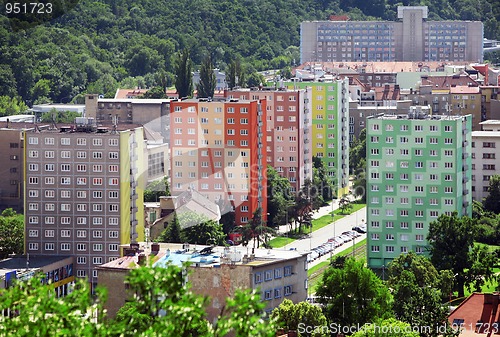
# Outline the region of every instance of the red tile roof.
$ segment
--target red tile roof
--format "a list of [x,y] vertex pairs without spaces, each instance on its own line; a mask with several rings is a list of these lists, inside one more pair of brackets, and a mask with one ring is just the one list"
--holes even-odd
[[487,334],[486,328],[489,332],[493,331],[493,324],[500,321],[499,301],[500,293],[484,293],[473,293],[454,310],[450,314],[447,319],[451,324],[460,322],[462,324],[462,336],[476,336],[479,334]]

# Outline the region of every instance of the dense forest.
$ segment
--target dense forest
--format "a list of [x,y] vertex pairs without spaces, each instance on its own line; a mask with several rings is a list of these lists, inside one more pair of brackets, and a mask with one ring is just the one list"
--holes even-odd
[[298,64],[300,21],[327,19],[330,14],[348,14],[352,20],[396,20],[398,5],[428,5],[430,20],[482,20],[485,25],[485,37],[500,39],[500,0],[406,0],[402,2],[391,0],[166,0],[82,0],[77,4],[73,2],[62,15],[46,23],[19,30],[7,17],[0,15],[0,103],[3,95],[23,101],[28,105],[47,102],[81,102],[85,92],[113,95],[117,87],[150,87],[162,83],[173,84],[175,52],[188,48],[196,69],[209,54],[217,67],[225,71],[229,62],[240,59],[248,73],[271,68],[280,69]]

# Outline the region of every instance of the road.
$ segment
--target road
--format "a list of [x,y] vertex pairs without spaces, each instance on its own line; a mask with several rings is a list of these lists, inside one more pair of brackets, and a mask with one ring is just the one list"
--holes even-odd
[[[366,222],[366,207],[363,208],[332,223],[316,231],[304,238],[293,242],[281,248],[273,248],[280,250],[288,250],[292,248],[305,252],[310,250],[328,241],[328,239],[340,234],[345,231],[351,230],[353,226],[362,224]],[[318,211],[313,214],[313,218],[316,219],[328,214],[333,210],[338,209],[338,200],[333,200],[333,203],[327,206],[321,207]],[[353,249],[353,242],[351,241],[335,249],[334,253],[338,253],[347,249]],[[329,252],[323,256],[309,263],[309,268],[321,262],[327,260],[330,256]],[[281,233],[286,233],[290,228],[286,226],[280,226],[279,231]],[[366,234],[363,234],[354,240],[354,243],[366,238]]]

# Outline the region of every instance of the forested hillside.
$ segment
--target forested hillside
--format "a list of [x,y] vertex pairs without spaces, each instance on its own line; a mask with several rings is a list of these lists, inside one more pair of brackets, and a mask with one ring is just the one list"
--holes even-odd
[[1,96],[18,96],[29,105],[45,102],[70,102],[80,99],[85,92],[100,93],[112,96],[117,86],[128,87],[147,87],[166,82],[171,84],[173,79],[173,57],[176,52],[185,48],[190,50],[195,67],[200,64],[205,55],[210,54],[218,67],[224,70],[229,62],[237,58],[241,59],[248,73],[269,68],[283,68],[299,62],[299,23],[304,20],[323,20],[333,13],[337,14],[348,13],[353,20],[368,20],[373,19],[396,20],[397,5],[428,5],[431,20],[448,19],[481,20],[485,23],[485,37],[500,39],[500,0],[428,0],[396,2],[392,0],[170,0],[104,0],[100,1],[82,0],[74,9],[47,24],[20,31],[12,31],[8,19],[0,16],[0,115],[1,111]]

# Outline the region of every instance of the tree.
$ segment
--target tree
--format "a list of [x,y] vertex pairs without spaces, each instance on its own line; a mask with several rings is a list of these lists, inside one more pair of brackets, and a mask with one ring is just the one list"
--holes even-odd
[[[456,277],[456,289],[460,297],[464,297],[464,286],[469,282],[474,282],[476,277],[482,277],[482,275],[471,275],[471,272],[467,273],[473,265],[475,258],[473,247],[476,231],[474,223],[472,219],[466,216],[459,218],[455,211],[451,216],[443,214],[435,221],[430,223],[429,232],[427,238],[429,245],[431,257],[431,261],[437,270],[451,270]],[[488,269],[492,267],[485,265],[483,269],[477,266],[472,270],[482,270],[485,276],[489,274]]]
[[314,155],[313,160],[313,180],[315,185],[319,191],[322,201],[323,199],[323,203],[321,206],[325,205],[325,202],[333,199],[334,193],[334,189],[335,187],[332,178],[328,174],[328,170],[325,162],[320,158]]
[[228,86],[231,90],[237,86],[243,86],[245,82],[244,75],[244,71],[239,58],[235,59],[237,60],[234,60],[229,64],[228,69],[226,76],[226,81]]
[[166,99],[167,97],[165,90],[165,87],[160,86],[156,86],[150,89],[142,95],[137,98],[150,99]]
[[71,111],[58,111],[54,108],[49,111],[42,114],[41,119],[42,122],[47,123],[61,123],[70,124],[75,122],[75,118],[77,117],[81,117],[81,114],[77,112]]
[[18,214],[11,208],[7,208],[1,213],[0,220],[0,259],[3,259],[7,257],[11,254],[22,254],[24,251],[24,218],[22,214]]
[[[452,288],[453,273],[448,270],[439,273],[427,257],[410,252],[407,254],[402,254],[391,262],[389,266],[389,279],[387,284],[389,288],[393,289],[392,293],[394,297],[393,308],[395,316],[398,320],[408,323],[413,327],[421,327],[421,335],[429,337],[433,336],[436,337],[443,333],[442,326],[447,324],[448,307],[442,304],[448,297]],[[427,330],[423,327],[428,327]]]
[[179,223],[177,216],[177,214],[174,214],[174,218],[173,219],[167,226],[157,239],[158,242],[183,243],[184,241],[181,236],[181,231]]
[[291,220],[290,213],[290,208],[293,204],[294,199],[292,194],[290,192],[291,185],[288,179],[283,177],[272,167],[268,166],[266,171],[267,173],[267,191],[268,201],[267,205],[268,212],[267,225],[273,227],[285,224]]
[[163,179],[154,181],[149,183],[144,191],[144,202],[158,202],[161,196],[170,196],[170,193],[168,181],[168,177],[165,176]]
[[350,194],[346,194],[342,196],[339,201],[339,209],[342,215],[343,214],[347,214],[347,212],[353,208],[352,202],[350,198]]
[[[213,220],[209,220],[200,223],[199,225],[191,226],[183,228],[181,232],[181,237],[184,242],[207,245],[224,245],[225,239],[225,235],[222,229],[222,225],[217,222]],[[181,222],[185,220],[185,213],[180,216]]]
[[28,111],[28,107],[19,97],[13,96],[15,97],[5,96],[0,96],[0,117],[14,115],[18,114],[22,114]]
[[466,270],[466,282],[468,290],[471,291],[481,292],[482,286],[488,281],[492,281],[494,277],[493,269],[497,262],[497,254],[490,252],[486,246],[475,244],[469,254],[470,267]]
[[492,212],[496,214],[500,214],[500,175],[494,175],[490,177],[488,192],[488,196],[484,199],[483,204],[485,209]]
[[192,73],[192,62],[190,59],[190,54],[188,50],[184,49],[183,51],[178,53],[176,68],[176,76],[175,85],[179,98],[186,97],[192,97],[193,92]]
[[323,275],[322,279],[318,285],[316,294],[319,298],[319,303],[324,306],[323,312],[330,323],[337,323],[341,326],[347,326],[362,325],[366,323],[373,322],[377,319],[382,319],[392,317],[392,297],[386,285],[377,276],[374,272],[364,266],[364,261],[359,261],[353,258],[347,258],[342,268],[329,267]]
[[217,201],[221,215],[221,219],[219,221],[222,225],[222,226],[223,231],[226,235],[234,231],[235,226],[235,213],[232,205],[230,201],[222,198]]
[[236,231],[242,234],[242,245],[247,246],[250,241],[253,240],[253,250],[255,250],[256,246],[259,247],[261,241],[266,245],[270,235],[275,233],[275,230],[263,224],[262,215],[262,210],[259,206],[254,212],[251,221],[245,225],[236,228]]
[[349,158],[349,165],[351,173],[359,172],[359,170],[366,170],[366,128],[363,128],[360,133],[358,138],[354,138],[354,139],[350,147]]
[[201,66],[199,83],[197,85],[197,98],[203,98],[214,97],[214,94],[216,86],[216,78],[213,67],[212,60],[210,57],[206,57],[203,62]]
[[[271,318],[275,320],[277,325],[285,331],[283,332],[293,331],[297,331],[301,334],[299,336],[315,337],[328,336],[322,331],[326,331],[327,321],[321,310],[321,308],[315,305],[305,302],[294,303],[288,299],[285,299],[281,304],[272,311]],[[300,327],[318,327],[315,332],[309,333],[306,331],[301,331]]]
[[247,79],[247,83],[246,83],[248,87],[258,87],[263,85],[267,82],[266,81],[263,75],[257,72],[254,72],[249,75]]
[[126,278],[129,292],[133,298],[119,310],[115,319],[105,318],[103,306],[106,296],[104,289],[98,287],[93,297],[89,284],[84,279],[77,279],[71,293],[64,297],[55,297],[53,287],[42,282],[45,275],[41,274],[26,281],[14,281],[13,285],[3,290],[0,300],[0,311],[9,309],[13,317],[4,317],[0,326],[0,336],[32,336],[34,331],[40,336],[120,336],[124,337],[147,336],[188,336],[211,337],[233,336],[240,337],[270,337],[275,335],[274,319],[263,321],[263,310],[265,304],[260,299],[260,294],[251,291],[237,290],[232,298],[227,298],[225,307],[221,311],[216,323],[212,325],[206,318],[206,309],[208,298],[193,293],[185,281],[183,271],[187,266],[168,265],[161,268],[154,268],[150,266],[142,266],[131,270]]
[[351,337],[420,337],[419,333],[413,330],[414,326],[411,325],[393,318],[382,320],[376,322],[363,325],[361,329],[352,334]]

